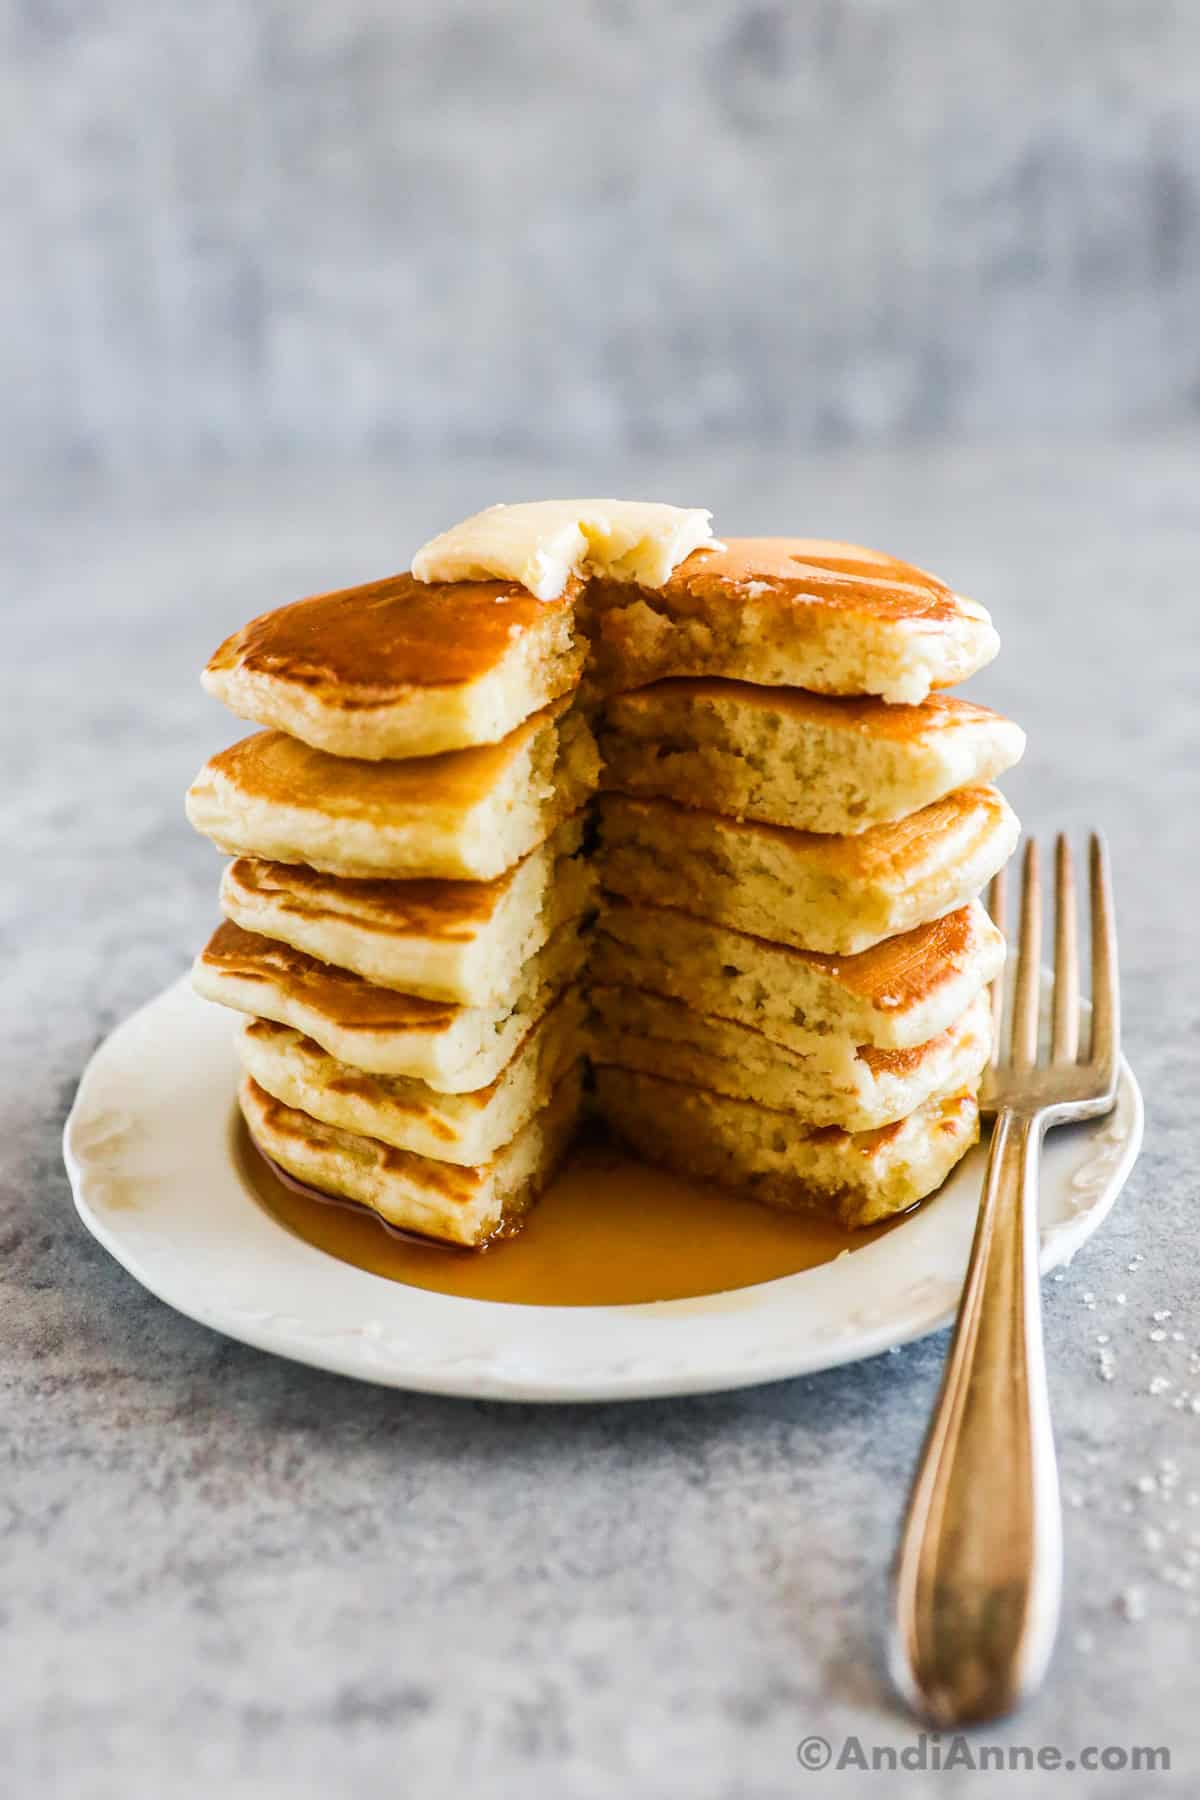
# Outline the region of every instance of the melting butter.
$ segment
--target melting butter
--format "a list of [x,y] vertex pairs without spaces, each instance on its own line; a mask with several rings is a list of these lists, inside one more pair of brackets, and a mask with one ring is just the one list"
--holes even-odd
[[723,548],[712,539],[710,511],[641,501],[597,499],[589,500],[555,500],[488,507],[426,543],[413,558],[412,575],[425,582],[503,579],[518,582],[540,599],[549,600],[561,595],[570,576],[590,574],[655,588],[664,585],[674,568],[698,547]]

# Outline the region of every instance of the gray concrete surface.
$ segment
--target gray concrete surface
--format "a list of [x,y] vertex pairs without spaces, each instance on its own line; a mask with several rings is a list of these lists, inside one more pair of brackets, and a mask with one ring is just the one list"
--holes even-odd
[[[714,506],[721,529],[787,528],[854,535],[931,565],[993,606],[1005,650],[972,689],[1024,721],[1031,749],[1007,786],[1029,827],[1105,825],[1113,840],[1124,950],[1128,1048],[1149,1102],[1146,1151],[1110,1224],[1045,1296],[1066,1511],[1067,1605],[1061,1649],[1043,1696],[986,1740],[1035,1746],[1169,1746],[1174,1774],[1062,1773],[1009,1777],[1033,1797],[1195,1794],[1200,1773],[1195,1661],[1200,1629],[1200,1288],[1196,1108],[1199,1033],[1196,959],[1199,440],[1127,444],[1126,448],[676,464],[453,469],[224,478],[111,489],[78,482],[6,505],[0,891],[4,992],[0,1093],[4,1478],[0,1504],[5,1672],[0,1688],[0,1787],[6,1795],[100,1797],[386,1795],[722,1800],[993,1792],[1000,1775],[804,1773],[794,1751],[805,1734],[916,1748],[880,1668],[885,1570],[944,1347],[937,1339],[841,1372],[720,1398],[591,1409],[506,1409],[380,1392],[252,1353],[171,1314],[112,1263],[76,1222],[59,1156],[59,1133],[83,1061],[116,1021],[180,972],[214,920],[218,859],[183,823],[180,796],[196,765],[238,727],[198,690],[196,670],[219,636],[250,613],[319,586],[400,567],[425,533],[488,499],[616,487]],[[1102,1333],[1115,1377],[1099,1376]]]
[[203,5],[9,0],[0,6],[0,118],[8,180],[0,185],[0,236],[13,277],[0,288],[1,457],[108,466],[221,464],[273,453],[316,461],[374,454],[684,446],[706,433],[807,445],[888,441],[911,434],[1070,431],[1196,418],[1200,395],[1200,11],[1186,0],[1013,0],[967,8],[939,0],[654,0],[550,4],[543,0],[209,0]]

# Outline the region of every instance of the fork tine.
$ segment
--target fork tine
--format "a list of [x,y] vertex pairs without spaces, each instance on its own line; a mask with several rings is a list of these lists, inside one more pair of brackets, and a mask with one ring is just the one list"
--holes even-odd
[[[992,983],[991,994],[992,1022],[992,1044],[990,1061],[993,1067],[999,1063],[1001,1052],[1003,1015],[1005,992],[1004,969]],[[1003,866],[993,878],[988,891],[987,909],[993,922],[1002,935],[1006,935],[1006,891],[1005,870]]]
[[1117,941],[1110,866],[1106,841],[1100,834],[1093,833],[1090,842],[1092,1003],[1091,1062],[1111,1084],[1115,1083],[1119,1051],[1119,1014]]
[[1018,958],[1015,981],[1012,1023],[1012,1065],[1017,1070],[1034,1067],[1037,1055],[1040,987],[1041,922],[1041,898],[1038,848],[1036,838],[1026,842],[1023,866]]
[[1056,843],[1055,954],[1052,1030],[1052,1056],[1055,1061],[1076,1061],[1079,1049],[1079,976],[1075,886],[1070,844],[1065,834],[1059,833]]

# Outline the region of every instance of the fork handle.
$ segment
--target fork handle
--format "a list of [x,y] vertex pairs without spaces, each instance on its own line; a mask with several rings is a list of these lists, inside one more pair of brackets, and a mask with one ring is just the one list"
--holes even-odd
[[1006,1713],[1038,1685],[1050,1656],[1057,1628],[1061,1593],[1061,1514],[1042,1337],[1038,1256],[1038,1168],[1042,1131],[1038,1117],[1004,1110],[996,1121],[968,1271],[939,1396],[912,1490],[896,1562],[891,1667],[897,1686],[915,1710],[940,1725],[985,1721]]

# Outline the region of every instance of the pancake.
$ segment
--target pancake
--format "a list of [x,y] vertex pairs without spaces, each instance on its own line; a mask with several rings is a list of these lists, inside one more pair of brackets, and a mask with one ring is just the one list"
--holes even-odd
[[834,954],[854,954],[960,907],[1008,860],[1019,834],[1019,822],[996,788],[970,788],[951,794],[903,820],[875,826],[855,836],[831,836],[727,819],[718,814],[665,801],[605,795],[601,804],[601,876],[605,889],[639,903],[677,908],[755,936]]
[[495,1081],[478,1090],[450,1095],[413,1079],[372,1075],[335,1060],[311,1039],[285,1026],[261,1019],[248,1020],[238,1041],[243,1068],[269,1095],[331,1126],[363,1134],[409,1152],[467,1166],[484,1163],[515,1136],[548,1100],[561,1078],[579,1058],[583,1001],[573,989],[556,1001],[526,1035]]
[[193,985],[200,994],[223,1005],[288,1026],[313,1039],[336,1060],[373,1074],[409,1076],[448,1092],[475,1091],[496,1079],[527,1033],[581,969],[587,949],[583,936],[572,924],[562,927],[525,966],[521,986],[512,1002],[498,1007],[467,1007],[406,995],[369,984],[354,973],[328,966],[303,953],[225,922],[219,927],[193,967]]
[[949,1028],[1004,965],[1005,940],[976,900],[942,918],[852,956],[831,956],[772,943],[674,910],[613,901],[602,911],[590,958],[589,977],[598,984],[634,987],[684,1002],[696,1010],[757,1030],[774,1042],[802,1052],[821,1051],[823,1040],[833,1039],[832,1055],[844,1061],[850,1045],[902,1049],[923,1044]]
[[[831,694],[868,694],[911,704],[970,675],[994,656],[999,643],[985,610],[925,572],[877,552],[822,539],[742,539],[691,551],[660,586],[634,580],[639,561],[582,585],[573,575],[556,598],[540,599],[514,581],[460,580],[427,584],[408,574],[308,598],[260,616],[225,640],[202,675],[205,688],[239,716],[287,733],[329,753],[361,759],[406,758],[501,741],[531,714],[574,687],[589,653],[593,688],[612,694],[669,676],[722,676]],[[657,579],[672,558],[651,557]]]
[[953,1026],[925,1044],[898,1051],[856,1045],[838,1076],[823,1067],[820,1058],[779,1045],[757,1030],[694,1011],[681,1002],[627,988],[594,987],[589,994],[594,1010],[590,1049],[594,1063],[658,1075],[799,1117],[812,1125],[837,1125],[854,1132],[874,1129],[905,1117],[936,1093],[975,1089],[991,1048],[991,1014],[988,994],[980,992]]
[[767,686],[801,687],[824,694],[877,695],[891,702],[916,704],[933,689],[958,683],[992,659],[1000,644],[986,611],[923,571],[872,550],[826,540],[791,538],[731,539],[725,547],[694,550],[659,589],[593,580],[586,591],[582,614],[591,643],[589,679],[596,691],[612,694],[672,676],[725,676]]
[[258,617],[222,643],[202,675],[203,686],[241,718],[279,729],[331,754],[366,759],[421,757],[465,746],[499,742],[531,714],[576,685],[583,653],[573,627],[574,583],[557,601],[541,602],[515,582],[491,581],[428,586],[406,573],[305,599]]
[[518,1229],[523,1215],[552,1176],[570,1141],[581,1104],[581,1077],[578,1066],[562,1078],[551,1099],[491,1161],[471,1167],[411,1154],[366,1136],[338,1130],[276,1100],[247,1075],[240,1084],[239,1103],[252,1137],[261,1150],[293,1177],[325,1192],[366,1206],[394,1226],[463,1246],[478,1247]]
[[597,1071],[597,1101],[605,1120],[644,1160],[737,1190],[741,1194],[782,1210],[815,1211],[835,1216],[849,1227],[861,1227],[905,1209],[937,1188],[978,1137],[978,1105],[974,1094],[964,1092],[932,1098],[908,1117],[874,1131],[849,1133],[834,1126],[810,1127],[790,1113],[772,1110],[651,1074],[604,1066]]
[[987,782],[1020,759],[1026,738],[1020,726],[987,709],[953,697],[930,696],[919,706],[892,705],[879,699],[832,698],[799,690],[712,679],[667,680],[608,701],[599,735],[604,785],[629,794],[663,797],[730,815],[820,833],[855,834],[915,812],[955,790]]
[[582,814],[577,814],[503,876],[492,882],[355,880],[335,877],[301,866],[241,858],[226,867],[221,890],[222,910],[234,923],[360,975],[372,983],[417,995],[476,1007],[510,1004],[522,982],[524,964],[559,926],[577,918],[595,903],[595,868],[579,854],[583,833]]
[[187,795],[187,814],[193,825],[228,853],[308,865],[326,873],[356,877],[495,879],[546,838],[560,822],[578,810],[597,780],[598,760],[592,736],[582,717],[559,702],[523,723],[499,744],[396,762],[375,762],[330,756],[278,731],[256,733],[210,759]]

